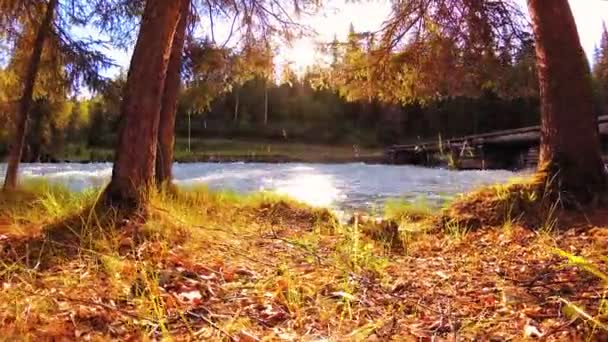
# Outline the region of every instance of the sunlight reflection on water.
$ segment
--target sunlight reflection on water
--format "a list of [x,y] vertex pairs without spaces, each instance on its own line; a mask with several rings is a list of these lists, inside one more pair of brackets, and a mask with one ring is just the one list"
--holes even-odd
[[334,184],[333,179],[330,175],[318,174],[308,174],[304,172],[300,173],[295,173],[285,180],[277,182],[273,189],[278,193],[286,195],[315,206],[328,207],[346,198],[338,188]]
[[[507,171],[452,171],[441,169],[431,169],[412,166],[368,165],[360,163],[342,164],[275,164],[253,163],[193,163],[193,164],[174,164],[174,176],[177,184],[183,186],[204,184],[213,189],[227,189],[239,192],[272,191],[289,196],[312,205],[344,210],[378,208],[389,198],[398,198],[409,200],[424,198],[434,203],[439,203],[447,197],[472,189],[481,185],[505,181],[519,174]],[[96,164],[23,164],[20,170],[24,178],[44,178],[50,181],[64,184],[70,188],[77,191],[90,187],[101,187],[110,179],[112,166],[109,162]],[[4,174],[5,165],[0,163],[0,175]]]

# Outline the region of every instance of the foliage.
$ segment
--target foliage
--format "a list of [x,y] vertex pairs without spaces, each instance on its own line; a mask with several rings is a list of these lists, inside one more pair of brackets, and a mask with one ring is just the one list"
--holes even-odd
[[[0,331],[5,338],[58,339],[177,339],[232,340],[329,338],[338,340],[365,339],[422,339],[445,338],[485,339],[498,336],[509,339],[538,336],[548,339],[601,339],[603,333],[596,328],[605,326],[604,281],[593,276],[607,273],[598,246],[606,243],[604,228],[586,230],[584,235],[556,231],[552,240],[541,240],[536,233],[516,225],[508,235],[499,228],[467,232],[458,227],[450,232],[433,231],[409,236],[407,254],[371,239],[355,226],[339,225],[327,211],[311,209],[282,197],[262,194],[244,197],[231,193],[215,193],[203,188],[182,189],[175,194],[155,193],[147,223],[135,218],[126,221],[111,211],[91,210],[101,193],[95,189],[77,194],[49,183],[26,183],[21,192],[0,194],[0,281],[4,290],[0,293]],[[554,253],[555,248],[578,251],[585,259],[569,257],[579,268],[563,266],[563,259]]]
[[[223,90],[212,100],[210,92],[220,91],[225,85],[208,79],[200,81],[198,91],[192,84],[182,92],[177,120],[177,138],[187,136],[188,127],[187,114],[200,112],[206,115],[192,117],[191,130],[193,138],[201,137],[265,142],[271,139],[275,142],[350,145],[354,150],[399,142],[403,143],[435,139],[440,133],[443,139],[459,136],[539,124],[538,101],[534,98],[503,99],[490,92],[479,98],[454,97],[429,102],[425,104],[413,103],[399,107],[388,106],[377,101],[348,102],[331,89],[315,89],[308,81],[316,76],[307,73],[302,80],[295,78],[288,84],[277,85],[268,83],[269,125],[263,127],[264,91],[264,80],[255,78],[229,91]],[[75,126],[75,119],[54,109],[63,107],[52,106],[49,119],[61,121],[59,127],[65,127],[65,131],[55,133],[64,135],[70,143],[88,144],[92,147],[110,148],[116,140],[121,95],[120,90],[124,82],[124,76],[118,76],[116,80],[109,82],[104,91],[87,100],[64,99],[66,111],[72,108],[77,111],[81,108],[81,117]],[[239,94],[239,118],[234,122],[235,91]],[[202,82],[209,84],[210,93],[204,96]],[[0,146],[6,146],[7,140],[0,140]],[[8,126],[0,130],[6,134]]]
[[[275,84],[273,57],[270,35],[280,26],[288,36],[302,29],[291,17],[268,17],[269,13],[254,13],[260,17],[244,23],[240,6],[219,11],[220,2],[196,3],[193,8],[200,15],[194,17],[185,52],[182,91],[179,99],[177,133],[183,137],[189,128],[194,136],[337,144],[352,144],[353,148],[412,142],[424,139],[433,139],[440,134],[445,138],[538,124],[537,86],[534,68],[533,45],[524,32],[507,40],[502,37],[474,37],[468,42],[455,43],[429,19],[419,39],[403,40],[386,56],[381,53],[386,46],[380,36],[367,32],[357,32],[353,24],[345,43],[335,39],[327,47],[332,60],[329,65],[320,64],[312,66],[302,75],[297,75],[288,64],[283,66],[279,84]],[[54,126],[65,128],[71,144],[87,140],[92,147],[111,147],[116,140],[122,85],[126,76],[122,74],[112,81],[102,81],[94,71],[108,63],[94,50],[106,42],[75,38],[63,25],[70,21],[82,25],[88,20],[117,46],[126,46],[132,42],[133,31],[143,3],[120,0],[97,0],[89,3],[74,1],[74,8],[62,5],[55,27],[56,32],[45,49],[40,81],[36,88],[36,97],[47,97],[45,101],[65,103],[66,108],[80,108],[71,98],[76,87],[85,83],[98,88],[93,97],[83,101],[88,113],[79,120],[67,118],[63,114],[40,116],[63,122]],[[14,40],[15,48],[10,66],[0,73],[0,100],[0,116],[12,112],[20,73],[27,50],[27,38]],[[203,24],[206,19],[215,22],[234,19],[234,34],[245,38],[240,44],[231,45],[217,43],[213,33],[202,39],[196,37],[193,30],[196,25]],[[0,146],[6,146],[8,122],[0,129]],[[66,139],[36,139],[44,145]],[[187,116],[195,113],[204,115],[193,118],[188,128]],[[53,153],[62,146],[53,143]],[[48,108],[64,108],[57,103]],[[377,66],[387,69],[378,74]],[[484,75],[476,75],[477,70],[484,70]],[[272,24],[263,29],[262,22]],[[484,53],[476,54],[485,45]]]
[[608,110],[608,30],[604,24],[602,37],[600,43],[595,52],[595,59],[593,69],[593,75],[596,103],[597,108],[600,114],[605,114]]
[[[81,1],[72,0],[68,3],[60,5],[55,16],[43,51],[42,70],[38,79],[37,93],[43,95],[45,91],[56,90],[76,90],[84,86],[94,89],[98,89],[104,86],[106,80],[99,72],[113,65],[112,61],[98,50],[106,46],[102,41],[81,37],[74,33],[76,24],[81,28],[86,25],[86,18],[91,14],[84,12]],[[0,21],[7,25],[11,25],[13,29],[7,32],[7,40],[12,48],[10,60],[7,69],[20,77],[24,77],[26,64],[29,59],[38,25],[45,11],[45,2],[31,0],[18,2],[4,1],[3,6],[9,6]]]
[[392,7],[392,12],[382,28],[378,47],[370,53],[372,71],[378,91],[386,101],[408,102],[413,99],[442,97],[448,95],[460,95],[477,96],[487,90],[499,92],[506,87],[515,89],[498,76],[505,72],[505,67],[514,65],[513,51],[522,51],[530,39],[526,22],[518,4],[511,0],[499,1],[472,1],[466,0],[432,1],[417,0],[395,3]]

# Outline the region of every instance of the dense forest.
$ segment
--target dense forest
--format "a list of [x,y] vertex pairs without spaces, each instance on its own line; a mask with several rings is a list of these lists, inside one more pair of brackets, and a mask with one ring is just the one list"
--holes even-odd
[[[218,47],[207,40],[188,42],[185,66],[183,72],[187,76],[179,100],[176,123],[177,135],[182,137],[215,138],[286,141],[328,144],[351,144],[372,147],[473,134],[536,125],[540,122],[538,92],[535,67],[533,42],[530,37],[516,50],[497,56],[483,65],[484,75],[459,89],[446,89],[444,94],[427,93],[414,96],[403,94],[401,103],[396,105],[360,90],[359,86],[366,83],[368,76],[360,71],[369,53],[367,35],[358,33],[352,25],[347,42],[332,41],[323,47],[333,57],[329,64],[310,67],[298,76],[289,64],[280,66],[278,76],[274,71],[273,58],[255,50],[245,51]],[[31,111],[31,123],[24,160],[48,160],[70,146],[112,148],[116,142],[122,88],[127,74],[121,73],[88,98],[70,97],[70,91],[49,83],[56,93],[40,89]],[[606,111],[607,68],[605,61],[608,54],[608,33],[604,32],[593,62],[596,105],[598,115]],[[19,79],[16,75],[16,55],[1,73],[5,99],[10,99],[10,90]],[[9,141],[10,120],[3,120],[0,134],[0,151],[6,154]],[[478,90],[474,95],[465,86]],[[5,105],[4,116],[9,114]]]
[[[244,49],[219,47],[206,37],[201,40],[188,39],[183,69],[184,81],[177,108],[176,135],[183,137],[286,141],[327,144],[347,144],[375,147],[433,139],[447,138],[540,124],[540,113],[533,41],[531,37],[526,38],[517,49],[496,51],[491,59],[475,62],[474,72],[461,61],[462,75],[451,84],[447,76],[454,71],[434,71],[436,77],[446,76],[444,88],[392,94],[399,97],[398,104],[376,95],[378,90],[360,90],[375,87],[369,79],[375,70],[362,71],[375,49],[368,33],[358,33],[352,24],[347,41],[341,42],[336,39],[321,47],[331,58],[329,64],[310,66],[301,74],[296,74],[291,65],[274,65],[272,52],[269,47]],[[87,98],[72,96],[69,87],[51,83],[53,62],[50,55],[44,71],[48,79],[40,88],[33,105],[24,159],[30,161],[53,159],[67,148],[84,150],[88,147],[112,148],[116,141],[122,90],[126,81],[126,73],[120,73]],[[606,30],[592,62],[596,110],[598,115],[606,112],[608,37]],[[18,80],[18,56],[14,54],[0,75],[5,100],[3,115],[8,118],[11,91]],[[6,155],[9,142],[10,120],[4,120],[0,129],[0,152]],[[404,58],[406,47],[403,52],[395,53],[395,58]]]

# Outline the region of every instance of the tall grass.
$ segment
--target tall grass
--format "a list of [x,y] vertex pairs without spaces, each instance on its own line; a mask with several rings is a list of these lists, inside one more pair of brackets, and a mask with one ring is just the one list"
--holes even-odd
[[595,316],[590,314],[575,303],[560,297],[556,298],[564,304],[564,313],[573,319],[579,318],[585,321],[592,326],[594,330],[600,329],[608,332],[608,324],[603,322],[608,318],[608,274],[600,269],[596,265],[582,257],[573,254],[560,249],[554,249],[555,254],[556,254],[567,259],[570,266],[576,267],[589,273],[601,280],[604,288],[598,308],[598,314]]

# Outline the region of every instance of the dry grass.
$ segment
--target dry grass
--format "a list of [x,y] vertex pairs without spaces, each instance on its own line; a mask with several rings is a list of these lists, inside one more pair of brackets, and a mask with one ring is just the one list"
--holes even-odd
[[[535,232],[512,220],[507,230],[504,224],[478,231],[456,223],[447,230],[424,229],[432,220],[426,211],[414,208],[390,228],[403,248],[398,248],[366,231],[365,224],[341,225],[326,210],[312,209],[285,198],[265,194],[243,197],[228,193],[214,193],[201,188],[181,191],[177,196],[156,195],[152,200],[152,213],[147,221],[119,218],[114,212],[91,211],[99,192],[77,194],[39,182],[14,195],[0,195],[0,337],[8,340],[153,339],[238,341],[313,340],[357,341],[415,340],[434,337],[441,339],[519,340],[534,327],[549,341],[604,337],[600,328],[605,320],[605,282],[588,267],[604,272],[608,235],[601,227],[608,226],[608,212],[596,212],[585,221],[576,220],[572,230]],[[585,262],[569,266],[574,260],[556,249],[583,257]],[[576,308],[593,319],[587,320]]]
[[532,179],[515,179],[510,183],[485,187],[471,193],[463,195],[451,203],[443,212],[444,224],[457,224],[474,229],[493,227],[498,227],[514,223],[533,229],[543,229],[543,225],[549,224],[548,220],[551,220],[561,205],[559,201],[544,197],[544,185]]

